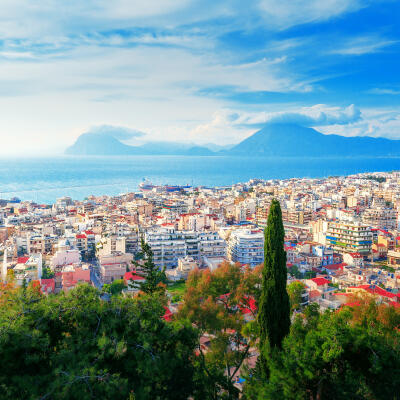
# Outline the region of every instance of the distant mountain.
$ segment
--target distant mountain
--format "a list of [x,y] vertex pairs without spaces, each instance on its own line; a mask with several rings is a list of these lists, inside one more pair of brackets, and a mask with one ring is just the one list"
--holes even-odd
[[400,140],[392,140],[383,138],[363,137],[347,137],[336,135],[325,135],[313,129],[293,124],[274,124],[270,123],[223,154],[236,155],[279,156],[400,156]]
[[139,146],[132,146],[124,144],[111,135],[91,133],[86,133],[81,135],[80,135],[74,144],[65,150],[65,154],[72,155],[158,155],[195,155],[200,156],[214,155],[215,153],[205,147],[169,142],[149,142]]
[[168,142],[149,142],[139,146],[126,145],[111,135],[106,134],[86,133],[79,136],[75,143],[64,151],[70,155],[183,155],[192,156],[229,155],[235,156],[244,155],[252,155],[261,157],[278,156],[319,156],[323,157],[330,156],[400,156],[400,140],[392,140],[383,138],[361,137],[347,137],[336,135],[325,135],[314,129],[292,124],[275,124],[271,123],[233,147],[215,152],[206,147],[193,144]]

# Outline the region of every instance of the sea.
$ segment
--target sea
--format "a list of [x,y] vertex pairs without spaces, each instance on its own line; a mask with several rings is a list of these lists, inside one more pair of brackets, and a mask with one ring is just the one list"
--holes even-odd
[[42,204],[52,204],[58,197],[69,196],[80,201],[91,195],[116,195],[136,191],[144,178],[155,184],[163,185],[224,186],[247,181],[253,178],[264,179],[281,179],[306,177],[313,178],[348,175],[356,173],[400,170],[400,158],[383,157],[379,158],[363,157],[343,158],[275,157],[261,158],[249,156],[245,157],[229,156],[100,156],[83,157],[64,156],[41,158],[0,158],[0,199],[9,199],[16,197],[22,200],[30,200]]

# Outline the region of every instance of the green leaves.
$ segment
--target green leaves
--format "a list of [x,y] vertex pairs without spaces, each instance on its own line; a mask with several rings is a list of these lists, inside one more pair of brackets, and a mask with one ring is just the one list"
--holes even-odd
[[0,366],[0,398],[5,399],[77,399],[108,398],[125,400],[133,393],[136,399],[187,399],[193,391],[193,369],[192,358],[197,338],[197,331],[186,323],[165,322],[161,317],[164,312],[162,304],[156,299],[146,296],[137,299],[114,297],[108,303],[100,300],[98,291],[87,285],[81,285],[68,293],[46,297],[30,295],[29,288],[23,302],[19,297],[19,292],[3,294],[2,300],[9,296],[9,301],[3,305],[0,315],[0,352],[2,359]]
[[167,281],[165,271],[165,267],[161,269],[153,263],[153,253],[149,244],[145,243],[144,239],[142,237],[141,244],[142,252],[140,258],[145,261],[142,264],[137,261],[133,261],[133,265],[134,264],[138,270],[134,273],[145,280],[143,281],[131,281],[130,284],[133,287],[138,289],[144,293],[151,295],[158,293],[159,294],[165,294],[165,285]]
[[[320,314],[314,305],[306,308],[303,315],[297,315],[291,327],[289,335],[284,339],[281,350],[277,349],[268,354],[267,359],[269,371],[269,379],[263,382],[255,380],[248,385],[246,392],[261,399],[340,399],[397,399],[400,392],[400,335],[393,324],[390,333],[380,328],[384,323],[389,328],[390,323],[377,312],[370,316],[371,308],[376,307],[373,301],[369,300],[369,305],[360,305],[356,312],[347,308],[338,312],[327,312]],[[372,330],[365,328],[359,314],[369,318],[376,328]],[[392,306],[385,306],[380,310],[383,314],[396,312]]]
[[264,255],[264,266],[262,272],[262,278],[261,293],[259,303],[259,311],[257,317],[260,330],[260,339],[259,344],[261,373],[264,377],[268,375],[267,356],[269,351],[275,348],[280,348],[284,337],[288,334],[290,325],[290,311],[289,298],[286,289],[287,274],[286,261],[286,254],[284,250],[284,231],[280,206],[278,201],[274,199],[271,204],[268,217],[267,226],[265,230]]

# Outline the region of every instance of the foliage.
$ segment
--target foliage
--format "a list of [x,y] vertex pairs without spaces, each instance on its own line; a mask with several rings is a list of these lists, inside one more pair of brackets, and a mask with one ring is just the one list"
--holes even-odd
[[302,294],[304,290],[305,286],[302,282],[296,281],[294,282],[293,282],[287,286],[287,290],[289,297],[291,309],[291,311],[298,310],[301,308],[302,298]]
[[383,264],[379,265],[379,269],[380,268],[391,273],[395,273],[397,271],[392,267],[390,266],[385,263],[386,264]]
[[54,278],[55,275],[53,271],[48,267],[44,267],[42,270],[42,279],[49,279]]
[[179,295],[183,296],[183,295],[185,292],[186,286],[186,282],[183,280],[175,282],[171,283],[168,283],[167,287],[167,291],[172,295]]
[[132,262],[137,269],[135,273],[139,276],[144,278],[145,282],[135,281],[130,282],[131,287],[136,288],[145,293],[150,295],[158,293],[165,293],[165,284],[167,280],[165,272],[165,267],[161,269],[153,263],[153,253],[149,244],[145,243],[143,237],[141,241],[141,246],[142,252],[140,258],[145,261],[142,265],[137,261]]
[[292,266],[288,268],[288,272],[291,276],[297,278],[295,279],[300,279],[304,276],[303,275],[300,271],[297,265],[292,265]]
[[190,273],[187,282],[187,287],[183,302],[178,314],[178,318],[187,319],[197,327],[204,340],[209,340],[209,347],[198,344],[198,357],[196,361],[197,373],[196,377],[198,388],[195,394],[195,399],[205,399],[238,398],[240,392],[234,385],[234,378],[249,354],[250,347],[254,344],[255,338],[254,333],[245,318],[243,310],[250,318],[255,318],[256,311],[253,300],[259,297],[260,268],[242,270],[240,266],[224,262],[220,267],[213,271],[205,270],[195,270]]
[[291,327],[289,335],[284,339],[282,350],[270,353],[268,363],[270,373],[268,381],[250,381],[246,388],[246,399],[286,399],[325,399],[329,400],[362,399],[388,400],[397,399],[400,392],[400,312],[392,306],[377,303],[371,298],[358,299],[355,308],[346,307],[338,312],[319,313],[318,307],[314,304],[307,307],[303,315],[298,315]]
[[262,279],[261,294],[259,302],[259,311],[257,317],[260,332],[259,343],[260,355],[259,360],[259,367],[262,375],[266,376],[268,372],[267,359],[267,353],[276,348],[280,349],[283,338],[288,334],[290,325],[290,307],[288,294],[286,288],[287,277],[286,258],[286,254],[284,250],[284,230],[280,205],[278,201],[274,199],[271,203],[267,223],[265,230],[264,255],[264,266],[262,270]]
[[28,287],[25,292],[2,286],[0,316],[0,352],[2,356],[0,367],[0,398],[5,399],[44,399],[83,400],[96,398],[113,399],[187,399],[193,392],[194,369],[192,362],[193,352],[197,338],[196,330],[184,322],[165,322],[161,317],[164,313],[164,308],[157,298],[146,296],[135,298],[112,297],[110,302],[100,300],[97,289],[84,284],[68,292],[46,297],[41,295],[39,291]]
[[113,295],[117,295],[121,293],[126,287],[124,280],[120,279],[122,280],[116,280],[114,281],[110,284],[104,284],[103,287],[103,291],[107,293],[109,293]]
[[379,177],[371,175],[367,176],[366,175],[365,179],[372,180],[377,181],[375,182],[381,183],[386,182],[386,178],[384,177]]
[[316,277],[316,272],[314,271],[306,271],[304,275],[304,279],[312,279]]
[[172,296],[171,299],[172,303],[177,303],[181,301],[182,300],[182,296],[178,294],[176,294]]

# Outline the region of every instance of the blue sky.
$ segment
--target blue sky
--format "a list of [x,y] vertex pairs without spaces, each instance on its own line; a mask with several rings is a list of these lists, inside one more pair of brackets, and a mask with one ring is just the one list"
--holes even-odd
[[0,154],[33,154],[60,152],[83,132],[105,130],[104,126],[135,143],[146,140],[161,140],[227,144],[238,142],[269,121],[292,121],[315,127],[327,134],[383,136],[400,139],[400,2],[396,0],[279,0],[229,1],[189,0],[85,0],[1,0],[0,6],[0,124],[2,143]]

